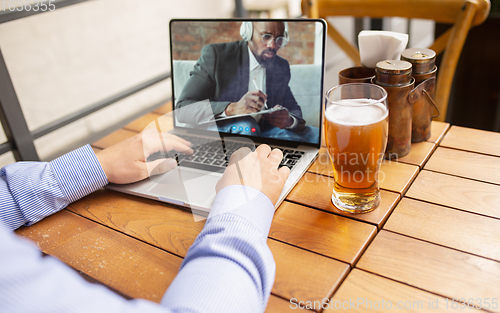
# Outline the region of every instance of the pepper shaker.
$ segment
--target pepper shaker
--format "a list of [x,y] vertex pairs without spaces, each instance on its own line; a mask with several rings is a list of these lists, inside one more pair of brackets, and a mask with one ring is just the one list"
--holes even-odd
[[432,116],[432,107],[434,106],[438,112],[433,100],[435,93],[435,86],[437,67],[435,64],[436,54],[433,50],[422,48],[411,48],[403,51],[401,55],[401,59],[412,63],[412,75],[415,80],[415,84],[418,95],[410,96],[410,102],[412,102],[412,109],[413,113],[412,122],[412,143],[419,142],[429,139],[431,135],[431,126],[432,118],[437,116]]
[[385,159],[393,159],[403,157],[409,153],[411,149],[412,117],[412,108],[408,98],[410,93],[413,88],[415,80],[411,75],[412,71],[412,64],[406,61],[398,60],[387,60],[381,61],[376,64],[374,83],[384,88],[388,94],[387,100],[389,109],[389,130],[387,146],[385,154]]

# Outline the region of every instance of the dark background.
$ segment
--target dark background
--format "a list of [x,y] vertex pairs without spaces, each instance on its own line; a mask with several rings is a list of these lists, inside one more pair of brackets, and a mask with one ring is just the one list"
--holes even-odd
[[[470,30],[460,57],[451,91],[446,121],[454,125],[469,127],[486,130],[500,132],[500,100],[499,96],[500,90],[500,0],[493,0],[491,13],[486,21],[481,25],[474,27]],[[450,25],[436,24],[436,35],[443,33]]]

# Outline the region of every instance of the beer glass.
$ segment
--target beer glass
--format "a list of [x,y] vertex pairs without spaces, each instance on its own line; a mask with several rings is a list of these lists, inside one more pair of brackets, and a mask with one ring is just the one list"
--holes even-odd
[[334,185],[332,199],[333,204],[339,209],[347,212],[356,213],[368,212],[376,208],[380,202],[378,179],[379,168],[386,148],[388,132],[388,119],[387,92],[381,87],[375,84],[359,83],[351,83],[337,86],[327,91],[324,109],[324,127],[327,150],[334,169]]

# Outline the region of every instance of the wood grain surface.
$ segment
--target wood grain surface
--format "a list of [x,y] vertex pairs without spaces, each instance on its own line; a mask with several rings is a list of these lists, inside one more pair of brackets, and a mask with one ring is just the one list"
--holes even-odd
[[286,299],[296,299],[296,301],[320,301],[325,298],[330,298],[334,292],[345,278],[350,269],[348,264],[329,258],[271,239],[269,239],[268,244],[273,254],[276,264],[276,278],[272,289],[272,293]]
[[500,186],[496,185],[434,172],[423,170],[419,174],[407,193],[406,196],[416,199],[460,209],[493,217],[500,218]]
[[124,294],[133,298],[144,298],[152,301],[159,302],[167,288],[177,273],[182,261],[179,257],[140,241],[88,220],[73,213],[63,210],[29,227],[23,227],[17,230],[17,234],[35,241],[43,252],[56,257],[72,267]]
[[307,171],[287,197],[286,199],[307,206],[327,211],[353,219],[374,224],[380,229],[391,213],[400,197],[398,193],[382,190],[380,191],[381,203],[378,208],[368,213],[360,214],[347,213],[336,208],[331,201],[333,185],[333,178],[308,172]]
[[[159,202],[106,190],[101,190],[70,205],[70,210],[89,219],[115,230],[182,257],[186,255],[189,248],[204,226],[204,221],[196,222],[190,212]],[[273,240],[269,240],[268,243],[274,256],[277,266],[277,272],[272,292],[286,299],[296,298],[301,300],[320,299],[330,296],[347,273],[350,265]],[[302,271],[307,267],[308,261],[315,265],[313,271]]]
[[186,255],[189,248],[204,226],[204,221],[195,222],[192,214],[187,210],[175,207],[168,204],[139,197],[120,193],[109,190],[100,190],[69,205],[68,210],[106,226],[182,257]]
[[154,112],[150,113],[146,114],[128,124],[124,126],[124,129],[131,130],[136,132],[140,132],[144,130],[148,125],[150,126],[152,125],[155,129],[155,125],[154,121],[163,116],[162,115]]
[[446,298],[382,277],[357,269],[353,269],[347,278],[331,300],[324,312],[378,312],[380,313],[389,311],[410,312],[469,312],[475,310],[471,308],[461,308],[456,304],[452,305],[451,300],[446,301]]
[[297,312],[298,310],[302,312],[315,312],[311,310],[302,309],[286,300],[273,295],[271,295],[265,312],[268,313],[284,313]]
[[379,184],[380,188],[404,194],[408,189],[416,177],[419,171],[419,167],[414,165],[406,164],[399,162],[385,160],[381,165],[379,173]]
[[[404,193],[418,173],[419,167],[414,165],[406,164],[394,161],[384,160],[380,167],[379,178],[379,184],[380,188],[400,193]],[[333,177],[333,168],[325,148],[321,148],[318,157],[308,170],[310,172],[327,176]]]
[[431,135],[429,139],[426,141],[430,142],[439,143],[444,137],[446,133],[449,129],[451,124],[437,121],[432,121],[431,126]]
[[422,168],[426,161],[427,161],[437,145],[431,142],[427,142],[423,141],[425,142],[413,143],[411,145],[411,150],[409,154],[404,157],[397,159],[398,162],[406,163],[416,165]]
[[[351,307],[342,311],[368,311],[367,302],[390,301],[396,311],[399,300],[412,307],[405,312],[440,311],[464,311],[463,307],[453,310],[446,298],[464,298],[478,304],[478,299],[499,298],[500,288],[500,157],[500,134],[473,130],[433,121],[430,140],[413,145],[409,155],[397,161],[384,161],[380,170],[381,206],[368,214],[348,214],[332,206],[333,171],[325,148],[321,148],[319,156],[275,213],[268,242],[276,262],[276,277],[266,312],[291,312],[295,306],[289,302],[321,302],[333,296],[331,304],[360,299],[364,301],[356,310]],[[125,295],[134,298],[143,298],[158,302],[177,273],[180,263],[204,225],[204,221],[196,222],[190,211],[159,202],[106,190],[100,190],[70,205],[67,209],[28,228],[21,228],[18,233],[37,242],[44,252],[58,257],[67,264]],[[170,102],[92,144],[94,152],[133,136],[159,118],[161,129],[172,129]]]
[[274,239],[348,263],[352,265],[356,262],[376,234],[376,227],[371,225],[343,217],[309,208],[288,202],[284,202],[279,208],[276,213],[270,230],[269,237]]
[[500,219],[496,219],[432,204],[407,198],[404,198],[397,206],[384,227],[384,229],[463,251],[500,261]]
[[[74,268],[114,289],[130,298],[144,298],[158,303],[176,274],[182,259],[168,254],[116,232],[110,231],[103,227],[63,210],[57,214],[29,227],[21,227],[16,234],[36,242],[42,251],[60,259]],[[302,285],[308,273],[298,271],[297,266],[306,266],[303,262],[316,261],[320,258],[325,260],[319,263],[324,265],[320,271],[322,279],[326,273],[329,278],[339,273],[346,276],[349,265],[289,246],[297,252],[291,256],[303,257],[307,254],[302,262],[294,262],[290,259],[282,258],[277,260],[278,265],[283,262],[292,264],[291,272],[277,265],[278,277],[283,272]],[[271,294],[266,312],[291,312],[295,304],[291,306],[291,302]],[[274,241],[268,244],[276,249],[273,253],[276,257],[276,250],[282,249],[278,245],[288,245]],[[287,291],[287,285],[277,280],[273,289],[280,285]],[[312,289],[319,289],[327,283],[320,281],[319,288],[310,284]],[[295,285],[299,294],[308,294],[299,288]],[[331,292],[331,288],[337,282],[327,288],[327,294]],[[158,250],[161,260],[157,258]]]
[[[499,298],[500,286],[500,263],[487,259],[390,232],[382,230],[371,244],[358,263],[357,267],[364,270],[452,299],[472,299],[469,301],[478,305],[480,300],[487,298]],[[500,312],[500,308],[497,307],[493,312]]]
[[482,153],[496,156],[500,156],[500,133],[493,132],[474,129],[457,126],[452,126],[440,144],[441,146],[469,151]]
[[126,125],[124,128],[133,131],[140,132],[148,128],[157,130],[159,126],[160,131],[167,132],[173,130],[173,125],[172,114],[170,113],[163,115],[153,112],[152,112]]
[[425,169],[439,172],[478,180],[493,183],[500,184],[500,157],[493,156],[452,149],[439,147],[436,150],[425,166]]
[[115,144],[131,137],[132,137],[137,134],[137,132],[128,130],[122,128],[108,135],[93,143],[92,146],[97,148],[104,149]]
[[154,112],[159,114],[163,114],[161,115],[168,113],[172,111],[172,101],[168,101],[168,102],[153,111]]

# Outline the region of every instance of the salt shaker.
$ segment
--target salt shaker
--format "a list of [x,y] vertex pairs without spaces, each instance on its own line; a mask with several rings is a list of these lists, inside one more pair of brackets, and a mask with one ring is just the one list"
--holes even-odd
[[410,152],[411,146],[412,120],[412,108],[408,98],[410,93],[413,89],[415,80],[412,76],[412,64],[406,61],[398,60],[387,60],[381,61],[376,64],[374,83],[384,88],[388,92],[389,124],[389,130],[387,146],[385,154],[385,159],[392,159],[404,157]]
[[435,93],[435,87],[437,67],[435,64],[436,54],[433,50],[424,48],[411,48],[403,51],[401,55],[401,59],[412,63],[412,75],[415,80],[415,91],[410,96],[410,100],[413,109],[412,126],[412,142],[420,142],[429,139],[431,135],[431,126],[432,118],[437,116],[432,116],[432,108],[435,107],[438,112],[433,100]]

